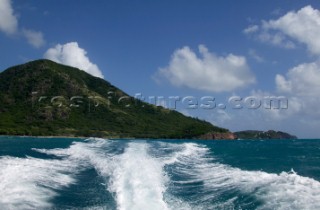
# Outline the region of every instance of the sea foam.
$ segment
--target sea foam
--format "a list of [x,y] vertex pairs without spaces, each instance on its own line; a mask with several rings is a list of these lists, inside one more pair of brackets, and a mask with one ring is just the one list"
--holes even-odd
[[[176,173],[180,173],[184,177],[190,178],[180,183],[185,184],[203,182],[206,193],[199,197],[198,204],[202,204],[204,208],[197,207],[200,209],[210,209],[219,208],[230,209],[234,208],[238,196],[235,196],[225,201],[221,202],[219,198],[226,194],[231,194],[234,192],[240,192],[255,197],[259,203],[258,209],[311,209],[320,209],[320,182],[311,178],[300,176],[293,171],[289,172],[283,172],[279,174],[269,173],[261,171],[248,171],[218,163],[209,154],[209,150],[201,146],[194,144],[185,144],[186,149],[184,153],[179,151],[179,155],[174,157],[175,163],[177,167]],[[211,201],[216,201],[213,205]]]
[[75,142],[67,148],[45,149],[32,149],[35,151],[58,157],[50,159],[41,159],[30,157],[20,158],[5,156],[0,158],[0,209],[41,209],[53,207],[52,198],[58,195],[58,191],[73,184],[77,184],[76,175],[80,171],[89,168],[94,168],[104,181],[103,185],[114,197],[118,210],[150,209],[154,210],[179,209],[196,209],[200,210],[209,209],[232,209],[236,208],[267,209],[320,209],[320,183],[316,180],[298,175],[294,171],[277,174],[260,171],[249,171],[219,163],[210,150],[204,145],[193,143],[170,143],[164,142],[130,141],[123,142],[92,138],[82,142]]
[[74,172],[74,168],[69,161],[53,160],[46,160],[29,157],[25,158],[18,158],[6,156],[0,158],[0,202],[0,209],[30,209],[47,208],[51,206],[50,199],[57,195],[56,190],[60,189],[69,185],[75,183],[75,179],[70,175]]

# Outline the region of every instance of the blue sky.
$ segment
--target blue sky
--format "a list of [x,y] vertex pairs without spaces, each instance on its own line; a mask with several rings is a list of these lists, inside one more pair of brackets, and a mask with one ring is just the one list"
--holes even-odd
[[[102,77],[131,95],[141,93],[145,96],[162,96],[166,99],[170,96],[192,96],[197,99],[206,96],[214,97],[216,104],[222,103],[226,105],[226,109],[188,109],[180,103],[178,110],[185,114],[198,117],[234,131],[248,129],[266,130],[271,129],[286,131],[297,135],[302,138],[312,138],[319,137],[320,110],[319,106],[320,78],[320,1],[278,0],[238,1],[233,0],[215,1],[204,0],[198,1],[110,1],[56,0],[36,1],[0,0],[0,69],[4,70],[10,66],[41,58],[47,58],[83,69],[96,76]],[[288,109],[266,109],[261,107],[257,109],[233,109],[227,100],[232,96],[246,97],[253,96],[262,100],[268,96],[285,96],[288,100]]]

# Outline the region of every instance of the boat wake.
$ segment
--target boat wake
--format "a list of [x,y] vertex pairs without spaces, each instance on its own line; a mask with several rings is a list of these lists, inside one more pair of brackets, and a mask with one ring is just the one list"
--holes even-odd
[[[92,138],[82,142],[75,142],[67,148],[45,149],[32,149],[36,152],[47,155],[45,159],[30,157],[20,158],[8,156],[0,156],[0,209],[42,209],[55,208],[54,198],[63,196],[63,190],[79,184],[78,174],[89,169],[93,169],[103,181],[103,185],[106,192],[111,193],[115,203],[115,209],[123,210],[148,209],[156,210],[177,209],[320,209],[320,183],[312,178],[300,176],[293,171],[276,174],[259,171],[248,171],[222,164],[215,159],[211,150],[203,145],[192,143],[174,143],[155,141],[115,141]],[[98,206],[87,206],[84,208],[101,209],[111,206],[101,202]]]

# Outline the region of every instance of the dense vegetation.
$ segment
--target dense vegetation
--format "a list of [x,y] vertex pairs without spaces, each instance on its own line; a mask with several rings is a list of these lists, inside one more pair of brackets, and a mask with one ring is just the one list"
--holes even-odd
[[67,136],[93,136],[108,137],[163,138],[193,138],[209,132],[227,132],[227,130],[198,119],[187,117],[178,112],[149,104],[143,102],[131,97],[105,80],[91,76],[85,72],[75,68],[58,64],[48,60],[39,60],[10,68],[0,73],[0,135]]

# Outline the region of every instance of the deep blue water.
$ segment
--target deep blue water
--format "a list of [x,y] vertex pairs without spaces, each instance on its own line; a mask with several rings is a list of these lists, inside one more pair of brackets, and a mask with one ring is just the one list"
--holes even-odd
[[320,209],[320,140],[283,140],[213,141],[169,140],[122,140],[43,138],[0,137],[0,209],[113,209],[134,210],[197,209],[201,210],[216,209]]

